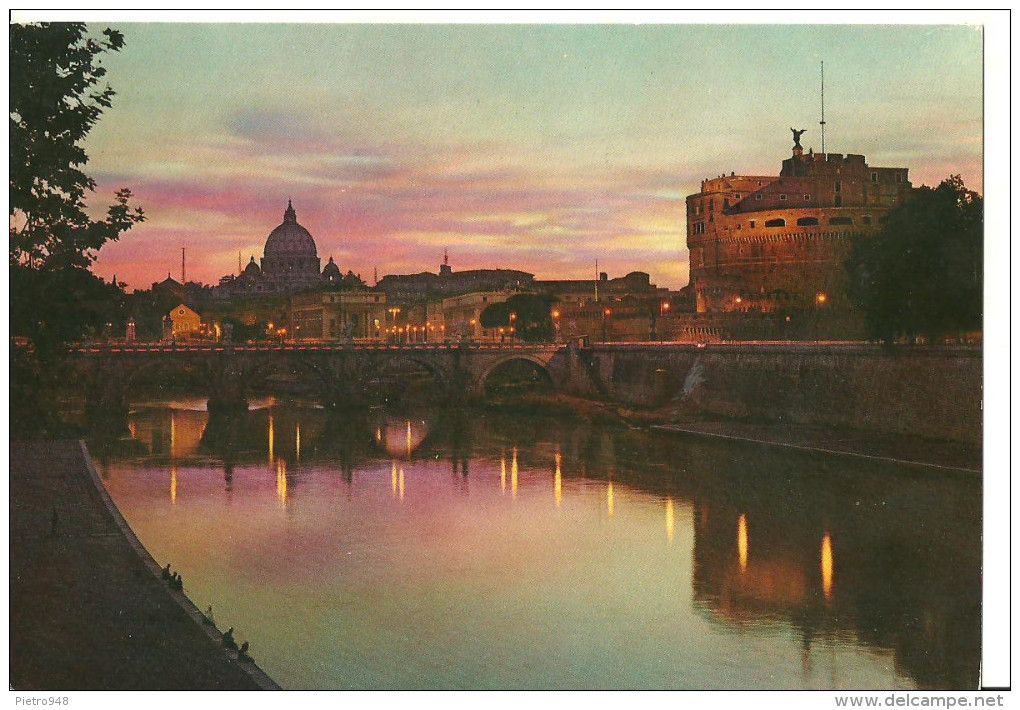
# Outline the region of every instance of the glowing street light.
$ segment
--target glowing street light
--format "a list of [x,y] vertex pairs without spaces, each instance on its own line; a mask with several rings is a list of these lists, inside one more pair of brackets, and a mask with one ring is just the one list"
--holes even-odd
[[387,311],[390,315],[391,320],[392,324],[392,329],[388,331],[393,333],[395,336],[397,333],[397,317],[401,311],[400,307],[392,307],[387,309]]

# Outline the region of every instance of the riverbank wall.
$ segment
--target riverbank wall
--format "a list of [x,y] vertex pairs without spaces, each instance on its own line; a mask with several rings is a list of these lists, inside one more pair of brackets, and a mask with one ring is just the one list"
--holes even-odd
[[84,445],[76,440],[10,443],[10,686],[17,690],[250,690],[279,688],[255,663],[243,663],[220,645],[220,633],[206,620],[183,592],[172,590],[159,577],[160,568],[134,535],[107,494]]
[[982,348],[959,346],[886,347],[868,344],[782,344],[746,343],[697,345],[665,344],[660,346],[611,344],[571,347],[558,364],[556,375],[564,392],[614,402],[630,407],[660,410],[676,421],[721,420],[838,427],[959,442],[980,446],[982,434]]

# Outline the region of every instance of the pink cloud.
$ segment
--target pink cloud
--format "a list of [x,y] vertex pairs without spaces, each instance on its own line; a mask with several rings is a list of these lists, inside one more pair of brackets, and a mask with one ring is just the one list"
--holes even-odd
[[643,263],[626,245],[638,242],[648,262],[679,264],[682,258],[681,225],[683,184],[692,179],[673,170],[532,165],[505,146],[481,145],[450,146],[432,152],[415,145],[381,146],[330,135],[294,117],[251,113],[236,116],[231,137],[187,146],[169,145],[149,156],[153,162],[175,166],[154,178],[150,170],[101,177],[103,186],[129,184],[150,219],[101,252],[96,270],[142,286],[164,277],[168,267],[179,277],[179,247],[188,246],[190,278],[212,283],[237,269],[237,251],[261,257],[261,244],[281,219],[287,198],[293,198],[299,221],[313,233],[322,259],[335,255],[343,266],[365,275],[377,266],[380,274],[436,269],[443,247],[458,255],[459,268],[520,268],[553,277],[587,274],[595,258],[624,254],[626,263]]

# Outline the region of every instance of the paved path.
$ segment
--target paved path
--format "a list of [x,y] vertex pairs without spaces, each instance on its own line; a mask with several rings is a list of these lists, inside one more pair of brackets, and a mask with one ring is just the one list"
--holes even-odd
[[104,490],[82,444],[76,441],[16,443],[10,444],[10,685],[16,689],[73,690],[83,689],[206,690],[218,689],[249,690],[277,687],[255,664],[242,664],[220,647],[216,630],[201,621],[201,614],[181,592],[171,592],[158,575],[160,569],[129,530]]
[[935,441],[897,434],[883,434],[805,425],[753,424],[734,422],[687,422],[683,423],[656,425],[654,429],[720,440],[773,446],[798,451],[905,464],[915,467],[974,475],[980,475],[982,468],[982,453],[980,447],[950,441]]

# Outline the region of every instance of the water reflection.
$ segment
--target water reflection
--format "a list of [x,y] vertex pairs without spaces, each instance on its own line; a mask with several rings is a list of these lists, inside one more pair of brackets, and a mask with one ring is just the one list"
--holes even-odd
[[556,504],[557,509],[562,505],[562,485],[561,462],[561,454],[558,450],[555,455],[554,491]]
[[[842,462],[808,463],[782,455],[556,421],[493,416],[356,414],[278,406],[228,419],[192,411],[141,408],[131,415],[130,429],[149,455],[108,464],[104,474],[116,501],[156,558],[172,557],[215,608],[226,594],[241,608],[254,587],[265,591],[247,624],[269,626],[281,650],[261,653],[291,687],[338,687],[344,678],[361,678],[352,687],[419,687],[413,672],[422,657],[434,660],[421,677],[435,677],[438,687],[622,687],[885,687],[974,688],[977,684],[980,608],[980,485],[965,479],[915,475],[898,469],[860,470]],[[321,626],[343,634],[323,646],[357,649],[336,665],[339,681],[317,675],[315,659],[293,660],[312,639],[287,640],[288,626],[272,626],[272,618],[294,607],[326,610]],[[407,627],[395,627],[397,596],[416,610]],[[551,661],[538,667],[506,659],[541,653]],[[430,639],[427,653],[406,640],[418,632]],[[186,495],[179,496],[178,468],[186,472]],[[147,494],[148,470],[158,474],[153,495]],[[466,496],[468,462],[476,484]],[[567,646],[581,655],[559,659]],[[175,511],[171,525],[159,506]],[[462,682],[457,668],[474,668]],[[308,621],[287,622],[307,631]]]
[[516,499],[518,487],[518,450],[515,446],[512,451],[511,476],[511,492],[512,498]]
[[429,427],[427,422],[423,420],[405,420],[388,420],[384,426],[377,428],[377,442],[381,444],[386,453],[390,456],[411,459],[425,441],[429,432]]
[[833,575],[833,559],[831,538],[827,532],[822,540],[821,553],[821,567],[823,591],[825,597],[827,601],[831,600],[832,595]]
[[737,545],[740,570],[743,574],[747,570],[748,556],[748,543],[747,522],[745,513],[741,515],[738,521],[737,536]]
[[268,424],[268,459],[271,465],[274,461],[274,446],[275,442],[274,423],[272,415],[270,414]]
[[287,503],[288,486],[286,461],[283,458],[276,461],[276,481],[277,497],[279,498],[281,505],[285,507]]

